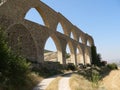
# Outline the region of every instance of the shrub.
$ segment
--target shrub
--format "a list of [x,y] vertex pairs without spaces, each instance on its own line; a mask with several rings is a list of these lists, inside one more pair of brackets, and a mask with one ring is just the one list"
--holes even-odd
[[18,55],[14,54],[13,53],[9,48],[7,45],[7,43],[5,37],[5,32],[3,30],[5,29],[1,28],[0,29],[0,87],[5,88],[8,90],[16,90],[17,87],[17,90],[19,90],[18,86],[19,87],[20,87],[24,85],[25,85],[26,80],[27,76],[27,74],[29,71],[29,65],[30,64],[26,63],[26,59],[25,59],[22,57]]
[[47,77],[51,76],[62,73],[63,67],[60,63],[56,62],[47,61],[43,63],[39,63],[39,65],[38,63],[39,67],[34,67],[33,66],[32,71],[39,74],[40,76]]
[[66,59],[70,58],[70,54],[68,53],[65,54]]
[[76,68],[74,64],[72,63],[68,63],[67,68],[68,70],[72,70],[72,71],[76,70]]
[[93,82],[93,87],[98,87],[98,83],[101,77],[98,71],[94,70],[92,70],[91,78],[92,84]]
[[118,69],[117,65],[114,63],[110,64],[108,64],[107,67],[112,70]]

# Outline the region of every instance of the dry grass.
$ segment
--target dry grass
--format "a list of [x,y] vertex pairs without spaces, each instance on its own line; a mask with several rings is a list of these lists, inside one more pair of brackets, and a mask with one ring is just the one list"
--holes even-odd
[[[14,90],[19,90],[22,89],[20,90],[33,90],[33,89],[37,84],[43,80],[43,78],[34,73],[29,73],[27,78],[26,79],[26,84],[24,86],[20,87],[19,88],[19,89],[18,88],[17,86]],[[4,89],[1,87],[0,86],[0,90],[12,90],[10,89]]]
[[120,70],[114,70],[112,71],[111,71],[109,75],[102,79],[104,80],[100,81],[102,82],[104,88],[105,86],[106,90],[120,90]]
[[50,83],[46,90],[58,90],[58,85],[59,81],[61,78],[62,77],[58,77]]
[[89,81],[82,76],[75,74],[73,74],[70,79],[70,86],[71,90],[98,90],[98,88],[93,87],[92,82]]
[[38,75],[34,73],[31,73],[27,76],[29,77],[27,81],[27,85],[25,86],[25,90],[33,90],[34,87],[44,79]]

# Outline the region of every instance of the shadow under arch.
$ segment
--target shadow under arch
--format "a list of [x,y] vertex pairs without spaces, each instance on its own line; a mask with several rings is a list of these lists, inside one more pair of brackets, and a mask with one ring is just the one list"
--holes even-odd
[[57,51],[57,61],[61,63],[59,64],[63,64],[62,53],[61,45],[58,38],[54,35],[52,35],[47,38],[45,43],[44,48],[45,50],[45,46],[47,41],[51,36],[51,38],[53,41],[56,47]]
[[84,63],[83,52],[79,44],[76,49],[76,53],[77,52],[77,48],[79,51],[80,52],[75,54],[77,54],[77,64],[83,64],[84,66]]
[[[26,12],[24,16],[24,19],[32,21],[36,23],[38,22],[35,22],[35,19],[34,21],[29,19],[26,19],[27,12],[28,14],[29,12],[29,11],[33,9],[37,11],[35,12],[39,14],[39,18],[41,18],[43,23],[42,25],[49,27],[49,24],[44,11],[39,7],[31,7],[33,8],[29,8]],[[31,16],[31,18],[32,18],[32,17]]]
[[15,24],[11,26],[7,29],[7,30],[8,45],[9,45],[11,49],[11,51],[12,49],[14,53],[17,53],[28,59],[33,62],[37,62],[34,60],[37,60],[37,48],[35,44],[34,40],[31,34],[27,28],[22,24]]
[[91,64],[90,53],[87,47],[85,47],[85,64]]

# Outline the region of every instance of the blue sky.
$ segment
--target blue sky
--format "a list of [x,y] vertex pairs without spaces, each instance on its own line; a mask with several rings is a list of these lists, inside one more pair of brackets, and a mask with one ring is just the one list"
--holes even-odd
[[[63,14],[70,22],[78,27],[83,31],[89,34],[94,37],[95,44],[97,48],[97,52],[101,54],[103,60],[112,61],[120,61],[120,0],[40,0],[45,3],[57,12],[59,12]],[[38,15],[34,15],[34,18],[32,17],[33,20],[37,22],[40,22],[38,18],[35,18],[39,16]],[[27,16],[26,18],[31,18],[31,16]],[[34,10],[33,9],[31,13],[33,14]]]

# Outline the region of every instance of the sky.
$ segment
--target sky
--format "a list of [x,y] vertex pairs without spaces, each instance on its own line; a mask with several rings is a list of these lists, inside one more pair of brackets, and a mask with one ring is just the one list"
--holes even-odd
[[[100,53],[102,58],[102,60],[106,60],[109,62],[113,62],[120,61],[120,0],[40,0],[49,6],[54,10],[57,12],[59,12],[69,20],[72,24],[77,26],[79,28],[84,32],[90,34],[94,39],[95,44],[97,48],[97,53]],[[36,22],[40,22],[39,16],[38,14],[34,15],[34,17],[31,15],[35,14],[35,10],[31,10],[31,14],[25,16],[26,19],[31,19]]]

